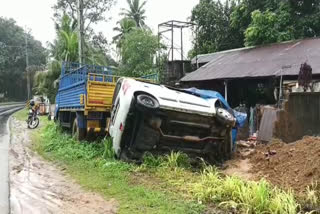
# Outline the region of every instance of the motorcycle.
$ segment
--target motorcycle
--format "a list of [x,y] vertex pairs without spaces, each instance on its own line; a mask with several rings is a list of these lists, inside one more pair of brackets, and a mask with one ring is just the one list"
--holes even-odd
[[30,109],[28,114],[28,118],[27,122],[29,130],[30,129],[34,129],[38,127],[40,121],[39,120],[38,115],[38,111],[36,110]]

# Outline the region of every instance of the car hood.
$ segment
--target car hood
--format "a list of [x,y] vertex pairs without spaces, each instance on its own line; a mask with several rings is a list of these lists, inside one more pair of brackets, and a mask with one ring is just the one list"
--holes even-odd
[[217,99],[206,100],[198,96],[186,93],[181,91],[168,88],[162,85],[155,85],[146,83],[142,83],[140,87],[140,91],[145,91],[156,97],[160,104],[160,108],[165,109],[171,110],[182,111],[192,113],[196,113],[204,115],[215,115],[215,103]]

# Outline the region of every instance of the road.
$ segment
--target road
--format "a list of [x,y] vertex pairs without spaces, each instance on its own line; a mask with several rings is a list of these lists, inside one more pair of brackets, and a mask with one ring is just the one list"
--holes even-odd
[[9,203],[9,183],[8,160],[8,153],[9,149],[10,137],[9,129],[7,125],[8,118],[9,118],[11,114],[12,114],[18,110],[23,108],[26,104],[16,103],[12,105],[6,104],[8,105],[0,105],[0,213],[4,214],[9,213],[10,204]]

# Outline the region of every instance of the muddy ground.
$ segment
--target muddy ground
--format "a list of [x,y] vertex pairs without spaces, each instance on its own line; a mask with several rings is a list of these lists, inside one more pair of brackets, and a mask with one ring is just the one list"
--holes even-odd
[[239,148],[236,158],[226,163],[226,169],[223,171],[228,175],[235,175],[246,179],[259,180],[263,178],[275,185],[287,189],[292,189],[299,193],[306,191],[307,186],[314,184],[320,181],[320,137],[304,137],[303,139],[290,144],[287,144],[279,140],[275,139],[268,145],[260,144],[253,148]]
[[116,213],[117,209],[117,202],[114,200],[106,200],[98,194],[85,191],[69,177],[63,173],[62,169],[44,160],[37,154],[31,150],[32,143],[30,139],[30,133],[33,130],[28,130],[25,123],[12,118],[10,122],[11,130],[11,142],[9,154],[10,186],[10,193],[11,213],[15,214],[30,213],[36,214],[57,213],[84,214],[91,213],[95,214],[106,213]]

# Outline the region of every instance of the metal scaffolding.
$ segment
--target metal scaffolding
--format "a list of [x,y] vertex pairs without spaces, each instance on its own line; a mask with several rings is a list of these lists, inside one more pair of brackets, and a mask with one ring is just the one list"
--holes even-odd
[[[171,32],[171,49],[170,47],[171,55],[171,60],[173,63],[174,59],[174,50],[176,49],[180,49],[181,57],[181,61],[185,60],[184,59],[183,50],[183,29],[188,28],[195,26],[195,24],[191,22],[186,22],[173,20],[159,24],[158,27],[158,33],[159,45],[161,37],[164,33]],[[175,48],[174,45],[174,29],[180,29],[181,35],[181,47],[179,48]]]

